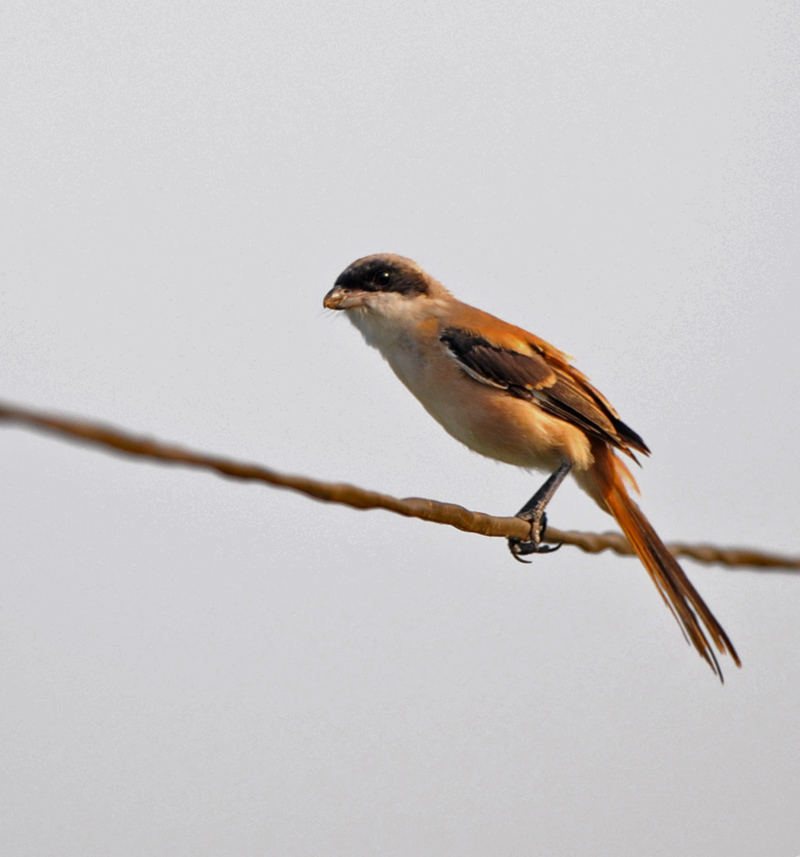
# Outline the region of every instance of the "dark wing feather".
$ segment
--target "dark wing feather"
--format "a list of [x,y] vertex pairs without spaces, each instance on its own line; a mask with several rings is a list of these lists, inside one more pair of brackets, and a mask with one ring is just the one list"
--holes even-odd
[[504,390],[513,396],[533,402],[546,412],[579,427],[588,434],[602,439],[633,457],[631,448],[647,454],[649,450],[640,436],[621,421],[609,404],[579,371],[573,369],[554,349],[552,355],[548,354],[544,343],[538,340],[530,343],[531,353],[527,354],[493,344],[483,337],[462,328],[447,328],[439,338],[467,374],[479,381]]

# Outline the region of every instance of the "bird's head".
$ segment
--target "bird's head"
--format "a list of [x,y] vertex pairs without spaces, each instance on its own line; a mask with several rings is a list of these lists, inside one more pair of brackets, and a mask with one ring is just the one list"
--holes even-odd
[[413,260],[394,254],[376,254],[356,260],[341,273],[324,299],[324,307],[335,310],[356,310],[371,311],[381,314],[391,313],[392,309],[431,292],[431,279]]

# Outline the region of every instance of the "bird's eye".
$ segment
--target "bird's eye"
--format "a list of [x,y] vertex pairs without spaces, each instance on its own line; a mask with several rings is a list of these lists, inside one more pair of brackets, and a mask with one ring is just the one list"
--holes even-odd
[[387,285],[391,280],[391,273],[387,270],[383,270],[378,273],[376,277],[376,283],[381,286]]

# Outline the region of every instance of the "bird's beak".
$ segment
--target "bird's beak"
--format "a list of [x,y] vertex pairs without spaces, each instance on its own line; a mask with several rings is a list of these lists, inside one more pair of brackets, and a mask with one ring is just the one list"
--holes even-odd
[[363,306],[367,293],[365,292],[349,290],[334,286],[326,295],[323,302],[324,307],[333,310],[346,310],[358,307]]

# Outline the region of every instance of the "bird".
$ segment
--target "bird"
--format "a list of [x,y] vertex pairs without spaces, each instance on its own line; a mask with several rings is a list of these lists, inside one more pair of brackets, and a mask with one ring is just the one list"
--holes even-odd
[[324,298],[323,307],[344,312],[369,345],[377,349],[399,379],[446,432],[473,451],[506,464],[552,474],[516,515],[530,523],[529,539],[508,538],[509,549],[516,559],[557,549],[542,542],[546,527],[546,505],[569,474],[603,511],[614,517],[687,638],[721,681],[725,681],[714,648],[741,667],[741,661],[728,636],[631,495],[639,487],[621,455],[638,462],[636,455],[651,453],[641,436],[622,421],[610,403],[571,362],[572,358],[536,335],[462,302],[410,258],[384,252],[357,259],[342,272]]

